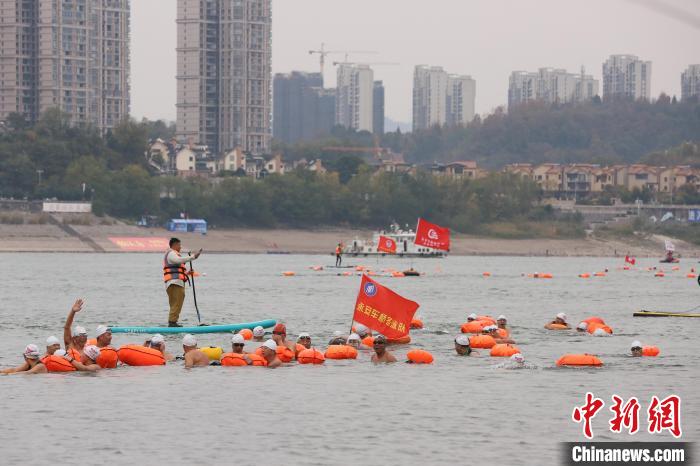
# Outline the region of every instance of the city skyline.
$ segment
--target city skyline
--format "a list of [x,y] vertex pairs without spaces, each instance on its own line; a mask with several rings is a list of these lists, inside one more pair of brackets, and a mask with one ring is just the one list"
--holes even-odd
[[[508,77],[515,70],[549,67],[578,71],[583,64],[588,74],[601,81],[603,62],[612,54],[634,54],[652,62],[654,67],[651,92],[652,99],[662,92],[681,97],[680,75],[689,65],[700,62],[700,56],[692,46],[700,41],[700,30],[686,22],[663,15],[638,2],[622,1],[613,3],[594,0],[574,16],[557,1],[543,0],[539,5],[542,10],[555,12],[548,16],[535,15],[529,7],[503,1],[471,3],[467,6],[444,0],[432,3],[430,7],[407,7],[402,3],[390,0],[378,4],[364,0],[354,1],[352,9],[342,8],[343,4],[316,0],[298,0],[294,2],[273,0],[273,73],[318,70],[318,56],[307,54],[325,41],[329,49],[376,50],[378,54],[350,56],[353,61],[397,61],[401,66],[373,67],[376,80],[382,80],[386,89],[386,116],[395,120],[410,122],[412,110],[412,76],[414,66],[426,63],[448,69],[453,73],[471,75],[479,84],[476,102],[476,112],[482,115],[507,104]],[[132,116],[175,120],[175,2],[171,0],[134,0],[132,4]],[[327,87],[335,86],[335,71],[330,62],[345,58],[337,55],[328,59],[325,70]],[[672,0],[669,4],[700,16],[700,4]],[[161,79],[153,79],[153,69],[161,71]],[[445,15],[440,12],[449,6],[455,14]],[[362,35],[356,34],[358,21],[363,23]],[[149,43],[149,47],[138,47],[143,42]]]

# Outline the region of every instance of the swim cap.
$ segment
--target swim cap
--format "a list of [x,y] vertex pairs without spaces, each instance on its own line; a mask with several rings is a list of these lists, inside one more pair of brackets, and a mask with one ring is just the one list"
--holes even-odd
[[271,350],[276,351],[277,347],[277,345],[275,341],[271,339],[269,339],[261,345]]
[[160,334],[156,334],[150,339],[152,345],[153,344],[160,344],[165,342],[163,335]]
[[463,334],[459,334],[455,339],[455,343],[456,343],[461,346],[470,346],[470,341],[468,336]]
[[23,355],[28,359],[38,359],[41,355],[37,345],[33,344],[28,344],[25,348]]
[[510,359],[518,363],[523,363],[524,361],[524,357],[521,353],[517,353],[513,355],[512,355]]
[[305,338],[310,338],[310,334],[305,332],[303,332],[298,335],[298,339]]
[[578,329],[583,330],[587,330],[588,326],[588,323],[586,322],[580,322],[577,327]]
[[556,318],[558,318],[566,322],[567,318],[566,314],[562,312],[556,315]]
[[81,336],[87,336],[87,332],[85,328],[80,326],[75,326],[72,332],[72,336],[74,337]]
[[243,336],[239,334],[236,334],[232,336],[231,341],[232,344],[244,344],[245,342],[245,340]]
[[631,347],[632,348],[642,348],[642,345],[640,341],[635,340],[635,341],[632,342]]
[[361,340],[360,336],[356,333],[351,333],[353,334],[350,334],[347,340],[349,341],[353,340],[354,341],[359,341]]
[[47,346],[51,346],[57,344],[61,345],[60,344],[60,342],[57,337],[53,336],[51,336],[47,338],[46,343]]
[[183,346],[190,347],[196,347],[197,345],[197,340],[195,336],[191,334],[186,334],[183,338],[182,342]]
[[[356,333],[361,337],[366,337],[369,333],[369,328],[362,324],[357,323],[359,324],[356,324],[355,329]],[[342,332],[339,333],[342,334]]]
[[261,326],[256,326],[253,330],[253,335],[256,337],[260,337],[264,336],[265,332],[264,328]]
[[54,354],[56,356],[62,357],[66,355],[66,351],[62,349],[59,349],[55,351]]
[[273,334],[285,334],[286,336],[286,326],[283,324],[279,323],[275,325],[273,329]]
[[100,354],[100,350],[97,346],[91,345],[86,345],[83,350],[83,351],[86,356],[94,361],[98,358]]
[[499,315],[497,319],[497,321],[504,320],[508,321],[507,320],[506,316],[502,315]]
[[96,338],[98,338],[109,331],[111,334],[111,329],[108,327],[104,325],[99,325],[96,329]]
[[475,320],[477,319],[477,315],[474,313],[472,313],[468,315],[467,320],[470,321]]

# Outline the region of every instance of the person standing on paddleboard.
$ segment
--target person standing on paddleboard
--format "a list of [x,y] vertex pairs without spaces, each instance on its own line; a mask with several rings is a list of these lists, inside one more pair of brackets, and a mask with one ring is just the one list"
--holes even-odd
[[169,249],[164,256],[163,267],[164,280],[169,302],[169,310],[168,327],[182,327],[178,322],[180,314],[185,297],[185,284],[189,279],[184,263],[190,262],[198,258],[202,252],[202,249],[192,255],[181,256],[181,241],[177,238],[171,238],[169,242]]
[[342,264],[342,243],[338,243],[338,244],[335,250],[336,258],[336,262],[335,266],[339,268]]

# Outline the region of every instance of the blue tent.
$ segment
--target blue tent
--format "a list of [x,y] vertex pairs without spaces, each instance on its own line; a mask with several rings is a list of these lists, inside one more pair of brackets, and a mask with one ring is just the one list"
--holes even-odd
[[206,234],[207,232],[207,222],[202,219],[170,219],[167,224],[167,230],[174,232],[192,232]]

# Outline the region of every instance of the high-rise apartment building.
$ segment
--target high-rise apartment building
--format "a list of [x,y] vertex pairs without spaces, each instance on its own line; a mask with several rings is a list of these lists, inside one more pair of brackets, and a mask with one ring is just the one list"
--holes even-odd
[[470,76],[450,75],[443,68],[420,65],[415,67],[414,73],[413,96],[413,130],[425,129],[437,125],[466,125],[474,118],[475,104],[476,83]]
[[319,73],[310,73],[295,71],[288,74],[276,74],[273,81],[273,137],[281,142],[290,143],[317,138],[330,132],[334,124],[335,118],[335,94],[333,90],[323,89],[323,76]]
[[687,69],[681,74],[681,96],[682,100],[696,99],[700,99],[700,64],[695,64],[693,65],[689,65]]
[[335,121],[337,125],[356,130],[372,132],[374,121],[374,108],[373,104],[374,90],[373,70],[368,65],[343,63],[338,66],[337,75],[336,116]]
[[642,61],[637,56],[631,55],[611,55],[603,64],[602,68],[603,72],[603,99],[625,98],[650,100],[651,76],[652,65],[650,61]]
[[598,81],[591,76],[585,74],[583,68],[580,74],[568,73],[565,69],[541,68],[536,72],[516,71],[511,74],[509,81],[508,103],[509,107],[534,100],[545,102],[550,104],[559,103],[584,102],[589,100],[598,94]]
[[385,108],[385,89],[382,81],[374,81],[373,88],[373,128],[372,132],[379,135],[384,134]]
[[34,122],[48,108],[57,108],[69,115],[71,123],[78,125],[92,125],[105,132],[128,116],[130,99],[129,78],[129,42],[130,0],[0,0],[0,115],[0,119],[5,119],[10,113],[17,112]]
[[177,137],[187,142],[204,145],[213,153],[221,153],[237,147],[252,153],[262,153],[269,150],[271,135],[271,0],[177,0]]

